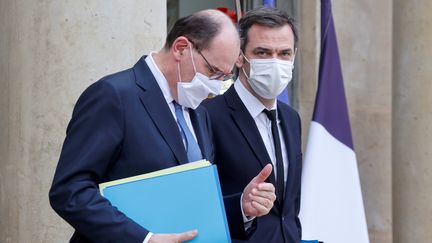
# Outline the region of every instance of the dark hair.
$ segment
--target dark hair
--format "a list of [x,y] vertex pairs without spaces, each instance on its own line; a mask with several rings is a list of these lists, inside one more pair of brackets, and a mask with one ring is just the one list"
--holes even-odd
[[220,31],[221,25],[214,17],[200,13],[194,13],[194,14],[178,19],[170,31],[167,36],[166,41],[164,48],[168,49],[172,47],[172,45],[176,38],[180,36],[184,36],[190,40],[198,51],[200,51],[208,47],[211,41]]
[[260,7],[249,11],[240,19],[239,24],[239,31],[241,43],[241,48],[244,52],[245,47],[248,42],[248,32],[250,28],[254,25],[258,25],[265,26],[270,28],[283,26],[287,24],[290,26],[292,31],[294,35],[294,48],[297,48],[298,36],[297,29],[295,25],[295,20],[291,17],[284,11],[269,7]]

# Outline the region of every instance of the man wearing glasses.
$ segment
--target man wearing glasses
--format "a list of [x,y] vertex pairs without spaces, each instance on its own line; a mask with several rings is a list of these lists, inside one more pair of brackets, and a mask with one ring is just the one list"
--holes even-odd
[[[49,196],[51,204],[56,212],[76,229],[70,242],[183,242],[195,237],[197,232],[193,231],[176,234],[161,234],[153,233],[139,225],[122,213],[99,194],[98,184],[104,182],[154,171],[202,159],[213,161],[214,154],[208,114],[205,109],[196,107],[211,93],[218,95],[222,79],[229,77],[239,53],[239,36],[230,19],[220,12],[213,10],[206,10],[178,20],[168,35],[163,49],[158,52],[142,57],[133,68],[108,76],[91,85],[81,96],[76,104],[67,132]],[[241,193],[225,198],[228,219],[232,236],[243,238],[247,236],[246,230],[251,229],[249,217],[261,216],[269,213],[275,199],[274,185],[264,182],[271,172],[272,168],[268,166],[257,174]],[[152,200],[152,195],[147,195],[148,200]]]
[[291,80],[297,40],[297,33],[292,19],[284,12],[270,8],[262,7],[248,12],[239,22],[239,27],[241,42],[241,53],[236,64],[239,69],[239,77],[227,92],[204,103],[210,115],[215,142],[215,162],[217,163],[223,194],[229,195],[241,192],[251,179],[269,163],[272,163],[275,169],[268,179],[276,186],[277,199],[270,213],[257,219],[256,231],[247,242],[274,242],[297,243],[301,240],[301,226],[298,216],[300,204],[300,188],[302,163],[300,119],[296,111],[285,104],[277,101],[277,97],[287,86]]
[[[226,80],[231,79],[234,75],[234,73],[232,71],[232,69],[229,73],[225,73],[217,67],[211,64],[210,63],[207,59],[202,53],[201,51],[198,51],[199,55],[203,58],[206,64],[209,71],[210,71],[211,75],[209,78],[209,79],[218,80]],[[191,41],[188,41],[193,45],[195,44]]]

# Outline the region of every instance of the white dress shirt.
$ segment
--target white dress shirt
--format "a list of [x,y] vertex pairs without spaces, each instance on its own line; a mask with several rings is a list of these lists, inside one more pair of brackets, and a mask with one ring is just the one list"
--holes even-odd
[[[266,107],[252,94],[247,90],[238,78],[234,84],[234,88],[245,106],[254,120],[265,146],[270,158],[273,165],[275,177],[277,177],[276,162],[276,158],[272,132],[271,129],[271,122],[267,116],[263,111]],[[276,115],[277,119],[279,133],[279,137],[281,142],[281,147],[283,163],[284,171],[284,183],[286,184],[288,168],[288,160],[286,146],[284,138],[281,134],[282,132],[278,115]],[[275,102],[271,109],[277,110],[277,102]]]
[[[172,96],[168,83],[168,82],[160,70],[157,66],[152,56],[155,52],[151,52],[145,59],[146,62],[149,68],[156,80],[160,88],[174,118],[177,122],[177,118],[175,114],[174,99]],[[197,142],[197,140],[196,135],[190,118],[189,111],[188,109],[182,106],[182,111],[188,127]]]

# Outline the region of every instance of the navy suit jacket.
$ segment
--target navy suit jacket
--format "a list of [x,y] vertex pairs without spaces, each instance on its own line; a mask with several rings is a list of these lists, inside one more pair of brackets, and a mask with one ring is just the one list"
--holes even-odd
[[[242,190],[252,178],[256,176],[266,164],[272,163],[254,120],[236,92],[233,85],[224,95],[218,96],[203,103],[210,115],[215,143],[215,163],[217,163],[223,194],[228,195],[236,193]],[[278,102],[277,106],[280,123],[282,129],[281,133],[284,138],[289,161],[289,167],[286,185],[285,197],[282,206],[275,201],[275,205],[267,216],[257,217],[256,231],[247,242],[278,242],[299,243],[301,238],[301,226],[298,216],[300,205],[300,191],[302,160],[301,145],[301,134],[300,119],[296,111],[285,104]],[[273,172],[269,177],[269,181],[276,185]]]
[[[86,89],[76,103],[69,125],[49,196],[53,209],[71,225],[76,229],[70,242],[142,242],[149,231],[136,223],[114,207],[99,193],[98,184],[107,181],[133,176],[187,163],[187,156],[177,124],[153,75],[142,57],[133,68],[103,78]],[[205,109],[190,110],[190,116],[199,145],[205,159],[212,161],[214,157],[209,118]],[[239,194],[226,198],[225,202],[232,235],[244,238],[244,228],[240,208]],[[153,195],[148,195],[150,201]]]

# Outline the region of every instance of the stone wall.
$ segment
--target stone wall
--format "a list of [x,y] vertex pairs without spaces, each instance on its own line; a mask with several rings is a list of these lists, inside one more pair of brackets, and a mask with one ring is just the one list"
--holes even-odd
[[83,90],[89,85],[105,75],[131,67],[142,55],[152,50],[157,50],[162,46],[166,33],[166,2],[145,0],[127,1],[105,1],[101,0],[89,1],[78,0],[70,1],[52,1],[6,0],[0,2],[0,139],[0,238],[0,242],[66,242],[72,230],[49,206],[48,193],[69,119],[75,102]]
[[432,238],[432,98],[432,14],[432,1],[428,0],[405,1],[401,0],[394,0],[394,13],[393,78],[394,82],[393,89],[393,154],[393,237],[395,243],[416,242],[430,242]]

